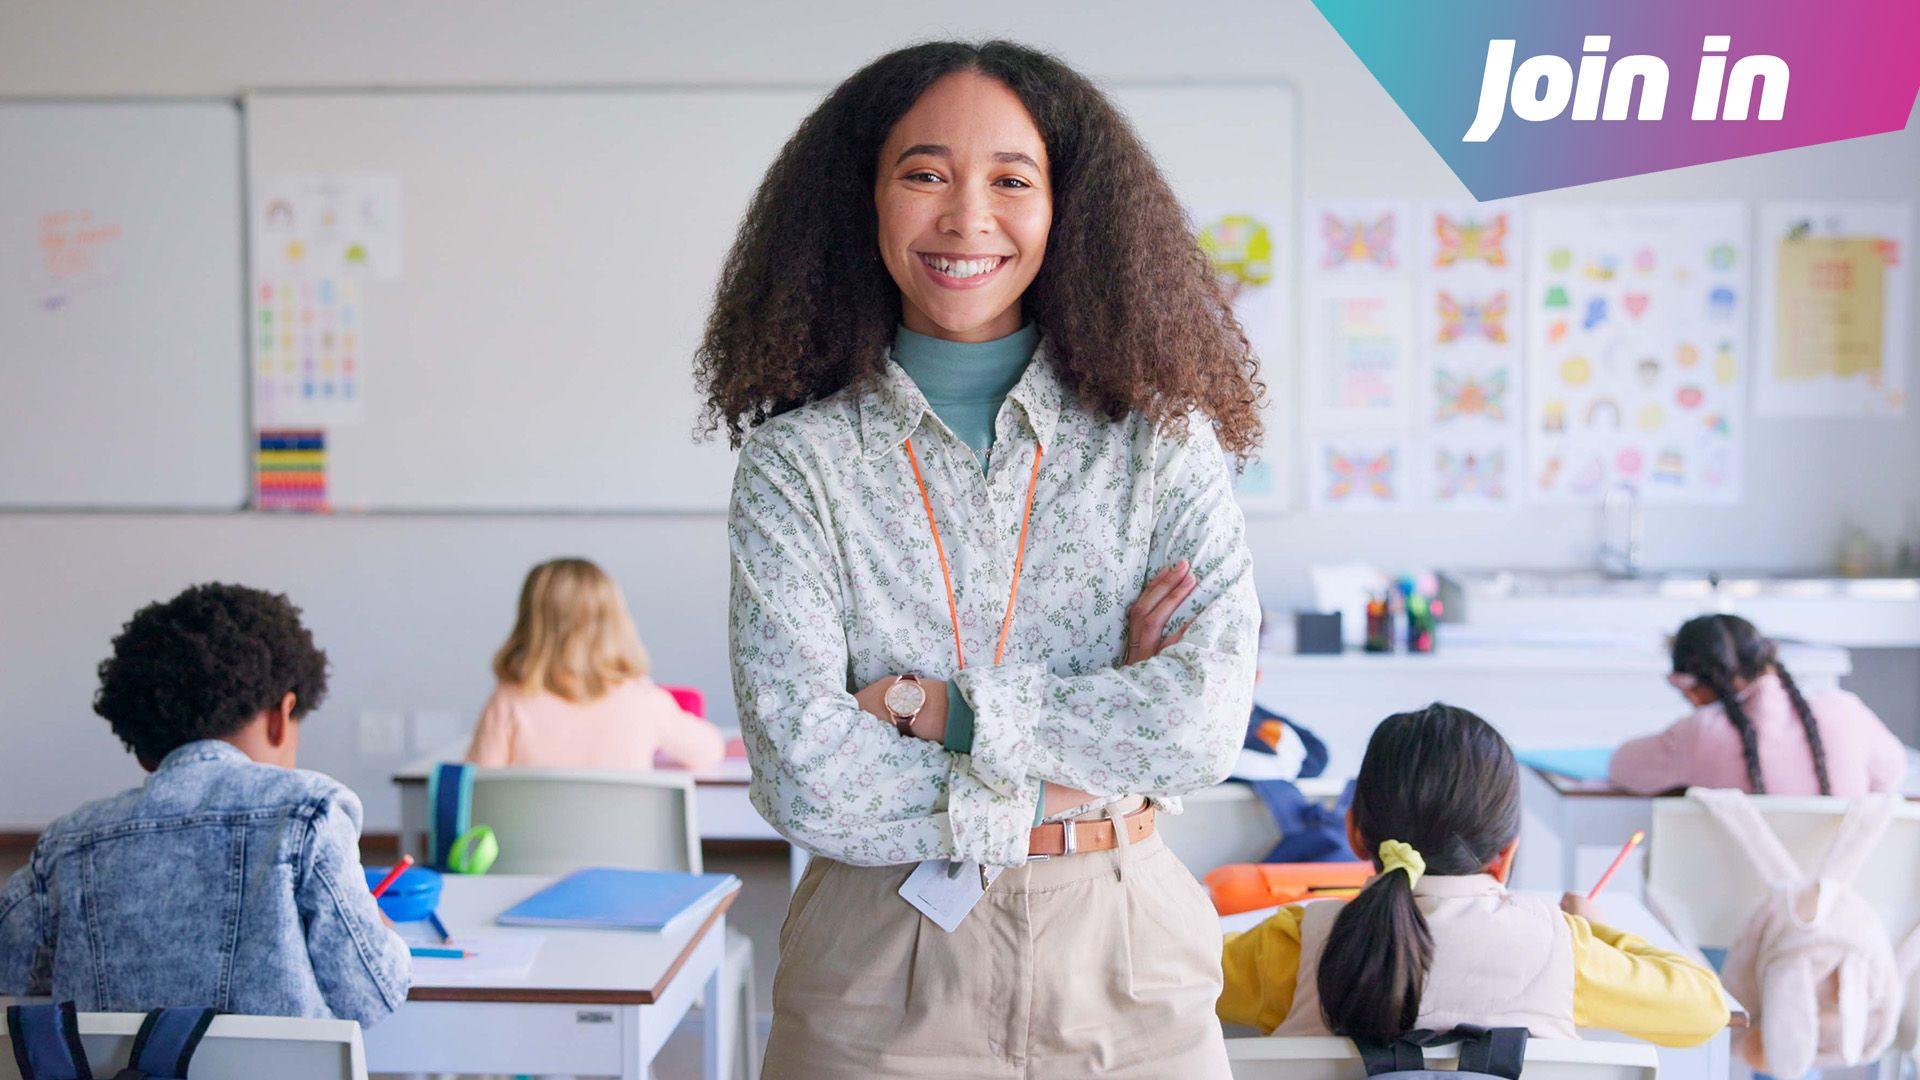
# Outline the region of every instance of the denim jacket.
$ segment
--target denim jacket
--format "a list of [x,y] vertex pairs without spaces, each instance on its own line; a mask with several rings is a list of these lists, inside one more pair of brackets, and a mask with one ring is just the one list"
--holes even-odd
[[351,1019],[368,1026],[401,1005],[412,980],[406,944],[383,923],[366,885],[357,847],[363,809],[354,793],[326,775],[256,763],[225,741],[190,742],[169,754],[143,786],[85,806],[48,827],[29,861],[0,892],[0,993],[73,999],[82,1010],[141,1011],[164,1006],[208,1006],[237,1013]]

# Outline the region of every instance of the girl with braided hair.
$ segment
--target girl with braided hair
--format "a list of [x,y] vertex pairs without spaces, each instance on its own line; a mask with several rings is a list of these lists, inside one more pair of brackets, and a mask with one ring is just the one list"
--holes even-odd
[[1715,613],[1687,621],[1673,638],[1671,682],[1696,709],[1664,732],[1627,742],[1614,753],[1610,772],[1614,786],[1644,795],[1693,786],[1740,789],[1755,794],[1856,796],[1876,791],[1899,790],[1906,768],[1906,748],[1856,695],[1837,688],[1806,697],[1779,658],[1778,646],[1742,617]]

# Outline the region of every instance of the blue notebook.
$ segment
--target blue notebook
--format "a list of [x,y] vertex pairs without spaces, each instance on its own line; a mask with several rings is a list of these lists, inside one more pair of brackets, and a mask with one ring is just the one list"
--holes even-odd
[[1612,747],[1590,748],[1555,748],[1518,751],[1515,756],[1520,762],[1538,769],[1579,780],[1604,781],[1608,779]]
[[593,868],[573,872],[499,915],[496,920],[500,925],[637,929],[670,932],[687,916],[713,898],[739,888],[739,880],[731,874],[691,874],[670,872]]

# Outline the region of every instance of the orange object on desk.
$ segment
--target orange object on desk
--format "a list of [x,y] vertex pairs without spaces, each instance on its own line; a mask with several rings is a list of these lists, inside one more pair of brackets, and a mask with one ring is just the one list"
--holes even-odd
[[1350,895],[1359,889],[1375,871],[1369,862],[1348,862],[1233,864],[1218,867],[1203,876],[1218,914],[1227,915],[1294,903],[1314,898]]

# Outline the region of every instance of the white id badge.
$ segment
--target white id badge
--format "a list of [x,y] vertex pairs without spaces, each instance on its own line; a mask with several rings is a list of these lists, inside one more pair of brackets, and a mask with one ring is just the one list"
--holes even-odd
[[986,887],[999,873],[998,868],[989,868],[984,876],[978,864],[970,861],[958,864],[958,872],[953,874],[954,864],[945,858],[922,861],[909,876],[899,891],[901,896],[946,932],[952,933],[982,897]]

